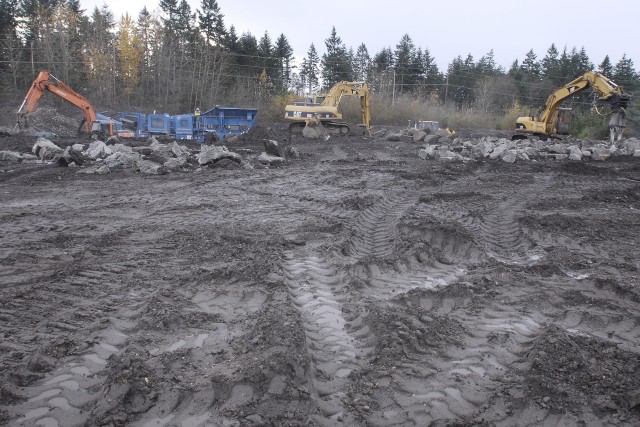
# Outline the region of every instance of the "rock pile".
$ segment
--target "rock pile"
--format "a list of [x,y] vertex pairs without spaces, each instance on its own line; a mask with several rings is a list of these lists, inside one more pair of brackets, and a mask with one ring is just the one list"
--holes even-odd
[[479,139],[470,139],[466,140],[459,138],[452,139],[440,138],[437,143],[424,145],[418,152],[418,156],[422,159],[433,159],[441,161],[465,161],[486,159],[491,160],[499,160],[509,163],[514,163],[518,161],[530,161],[540,159],[548,159],[578,161],[590,159],[599,161],[603,161],[613,156],[622,155],[640,157],[640,142],[635,138],[628,138],[613,146],[597,141],[579,141],[551,143],[536,139],[511,141],[505,138],[489,137],[484,137]]

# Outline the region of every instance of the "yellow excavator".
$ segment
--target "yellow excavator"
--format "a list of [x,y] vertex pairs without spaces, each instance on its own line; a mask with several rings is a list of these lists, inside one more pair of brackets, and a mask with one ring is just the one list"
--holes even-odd
[[[530,135],[545,137],[553,137],[557,135],[565,135],[569,133],[572,117],[570,108],[560,108],[560,104],[565,100],[588,88],[592,88],[597,95],[594,101],[597,110],[597,103],[609,103],[613,114],[625,114],[630,95],[624,92],[622,88],[605,76],[595,71],[589,71],[555,91],[548,98],[546,104],[537,117],[519,117],[516,121],[516,134],[512,139],[523,139]],[[621,131],[616,127],[616,131]]]
[[369,89],[367,83],[363,82],[353,82],[343,81],[334,85],[326,96],[321,96],[309,97],[304,101],[300,101],[285,107],[285,119],[291,121],[289,128],[292,133],[301,133],[304,128],[308,123],[315,122],[319,122],[330,132],[346,135],[350,132],[350,125],[342,120],[342,115],[338,109],[341,100],[343,96],[358,96],[360,99],[362,119],[360,126],[364,127],[367,133],[371,134],[371,119]]

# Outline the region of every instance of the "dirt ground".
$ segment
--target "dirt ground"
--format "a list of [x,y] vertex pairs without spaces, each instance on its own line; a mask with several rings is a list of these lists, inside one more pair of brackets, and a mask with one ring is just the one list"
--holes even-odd
[[[416,144],[353,136],[310,142],[294,135],[290,142],[301,154],[277,168],[243,168],[231,163],[154,177],[122,169],[103,175],[80,175],[76,169],[36,163],[0,163],[0,424],[15,426],[246,426],[250,425],[557,426],[640,425],[640,159],[616,156],[604,162],[543,160],[510,164],[498,161],[450,163],[418,159]],[[263,151],[263,130],[227,146],[247,156]],[[0,150],[30,151],[35,137],[1,136]],[[86,140],[61,139],[62,146]],[[288,139],[282,131],[272,131],[276,138]]]

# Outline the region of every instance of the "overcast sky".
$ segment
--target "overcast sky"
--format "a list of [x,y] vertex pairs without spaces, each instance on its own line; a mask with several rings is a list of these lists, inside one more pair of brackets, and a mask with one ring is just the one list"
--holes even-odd
[[[246,1],[240,0],[217,0],[227,27],[234,25],[238,34],[250,32],[259,39],[267,30],[273,41],[282,33],[288,38],[298,60],[305,56],[310,44],[314,43],[321,56],[325,49],[324,40],[329,36],[333,25],[346,46],[356,48],[363,42],[372,56],[385,47],[394,48],[404,34],[409,34],[416,47],[428,48],[442,71],[458,54],[465,58],[470,52],[476,61],[492,49],[496,63],[508,69],[514,59],[522,60],[529,49],[533,49],[540,61],[554,42],[559,50],[584,47],[589,57],[596,67],[608,53],[614,66],[624,55],[633,60],[636,71],[640,69],[640,37],[637,27],[640,14],[640,0],[621,0],[604,2],[563,0],[510,1],[490,0],[443,0],[435,1],[403,0],[327,0],[310,2],[285,0]],[[150,11],[158,8],[158,0],[108,0],[107,4],[117,20],[127,11],[134,19],[145,4]],[[103,5],[105,0],[79,0],[89,15],[94,7]],[[193,10],[200,7],[201,0],[188,0]]]

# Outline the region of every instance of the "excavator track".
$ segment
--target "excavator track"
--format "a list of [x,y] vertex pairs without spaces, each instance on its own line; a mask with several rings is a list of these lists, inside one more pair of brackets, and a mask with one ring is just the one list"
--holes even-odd
[[[350,130],[349,124],[345,122],[325,121],[321,121],[323,126],[329,133],[334,134],[345,135],[349,134]],[[306,122],[294,122],[289,125],[289,131],[293,134],[301,134],[306,125]]]

